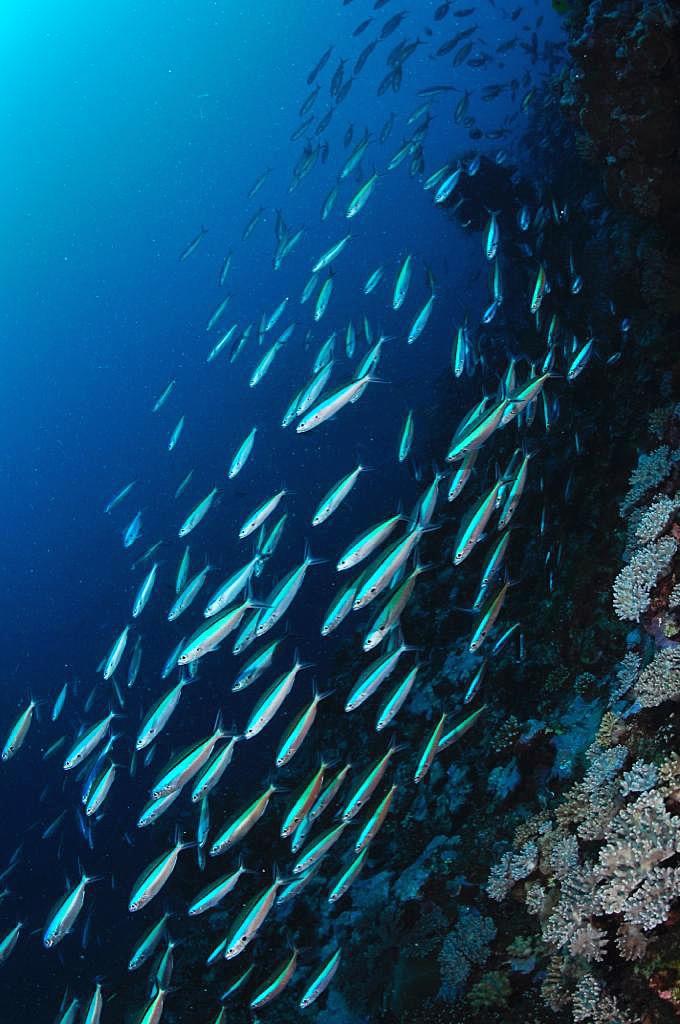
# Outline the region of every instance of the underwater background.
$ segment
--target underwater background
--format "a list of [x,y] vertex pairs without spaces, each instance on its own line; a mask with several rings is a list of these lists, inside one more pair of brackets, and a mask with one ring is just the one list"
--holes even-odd
[[[27,4],[0,12],[3,233],[1,313],[4,529],[0,533],[2,572],[0,922],[1,1019],[83,1022],[367,1021],[673,1021],[680,1009],[680,768],[676,706],[680,693],[680,507],[678,101],[680,26],[672,5],[660,2],[482,4],[368,2],[234,4]],[[230,593],[229,609],[253,599],[233,633],[184,667],[176,662],[218,586],[252,559],[251,570]],[[397,549],[375,600],[321,635],[333,598]],[[137,825],[155,783],[181,757],[176,801],[148,828]],[[259,710],[261,733],[233,744],[233,759],[203,801],[188,794]],[[274,790],[230,851],[210,854],[218,835],[272,785]],[[206,914],[187,914],[198,894],[239,867],[249,869]],[[182,683],[155,742],[134,749],[150,709]],[[314,721],[291,762],[277,769],[283,739],[312,701]],[[281,607],[275,627],[234,657],[231,649],[244,624]],[[275,639],[276,651],[252,684],[232,690],[244,664]],[[281,825],[296,805],[306,831],[293,851]],[[361,649],[381,610],[394,611],[374,650]],[[327,829],[330,847],[307,869],[295,870]],[[220,942],[243,936],[246,950],[207,961]],[[180,527],[216,488],[203,519],[181,539]],[[254,444],[231,479],[229,465],[255,426]],[[350,545],[363,547],[351,572],[335,568]],[[338,779],[339,788],[316,824],[314,805]],[[311,518],[329,493],[337,503],[319,526]],[[195,580],[184,611],[168,622],[169,609]],[[307,411],[281,425],[307,387]],[[319,407],[323,421],[309,431],[296,428]],[[128,909],[136,889],[153,905]],[[290,881],[308,883],[279,903]],[[361,535],[390,522],[369,544]]]

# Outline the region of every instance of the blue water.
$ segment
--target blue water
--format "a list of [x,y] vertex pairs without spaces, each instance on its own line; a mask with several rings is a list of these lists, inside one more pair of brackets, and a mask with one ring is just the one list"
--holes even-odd
[[[470,22],[479,24],[474,52],[490,52],[545,13],[540,39],[559,40],[558,18],[536,3],[514,23],[486,4],[472,18],[431,21],[436,4],[415,3],[405,24],[376,49],[325,133],[330,155],[290,194],[288,188],[303,142],[290,143],[310,69],[331,40],[335,44],[313,112],[326,110],[329,79],[341,56],[354,59],[394,9],[390,3],[358,40],[350,34],[370,4],[117,4],[98,12],[89,5],[36,3],[0,14],[0,123],[7,148],[0,169],[3,200],[0,329],[2,348],[2,614],[0,720],[9,726],[31,695],[43,703],[21,754],[2,768],[3,829],[0,865],[24,845],[2,912],[2,934],[21,918],[26,928],[3,977],[11,986],[11,1020],[29,1008],[40,1019],[53,1019],[66,985],[86,999],[97,975],[129,1011],[145,1004],[144,982],[124,970],[135,938],[155,919],[166,894],[136,919],[126,913],[129,889],[141,867],[169,846],[174,821],[193,833],[196,817],[183,800],[146,834],[134,829],[148,786],[172,751],[208,733],[220,707],[227,723],[242,726],[255,694],[231,695],[235,663],[228,649],[208,659],[163,739],[153,764],[131,779],[122,767],[89,851],[75,822],[80,787],[61,772],[61,753],[45,764],[40,755],[63,731],[70,737],[109,708],[113,693],[95,671],[125,623],[145,567],[129,568],[148,546],[161,538],[159,584],[139,624],[145,645],[140,680],[127,698],[114,760],[127,767],[139,715],[165,688],[158,673],[170,650],[198,622],[199,608],[220,580],[250,556],[251,543],[236,540],[242,519],[263,499],[286,486],[289,518],[280,547],[256,589],[261,596],[311,548],[331,563],[310,569],[275,670],[285,670],[297,645],[315,668],[304,673],[280,718],[249,750],[241,749],[211,811],[216,824],[244,805],[265,782],[284,723],[309,699],[313,677],[326,690],[355,630],[349,621],[326,643],[317,634],[335,584],[332,562],[356,533],[402,506],[408,511],[429,479],[444,437],[482,391],[465,377],[451,392],[447,424],[435,399],[449,370],[454,330],[467,311],[476,321],[489,300],[479,232],[466,232],[434,205],[406,161],[391,173],[384,169],[407,135],[406,118],[421,102],[416,90],[438,82],[472,90],[469,112],[484,130],[500,127],[519,107],[506,92],[491,104],[479,100],[481,86],[530,74],[537,87],[546,68],[516,48],[480,70],[430,58],[436,46]],[[362,322],[365,313],[374,331],[394,336],[384,347],[378,382],[333,422],[304,436],[281,430],[280,420],[293,394],[308,378],[318,345],[338,329],[338,383],[349,376],[343,332],[351,317],[359,339],[355,361],[366,351]],[[252,390],[247,380],[261,354],[255,332],[237,363],[204,361],[217,336],[204,325],[226,290],[233,296],[222,323],[256,324],[288,294],[288,308],[265,346],[293,319],[297,329],[262,383]],[[432,100],[433,121],[424,144],[425,177],[447,160],[503,149],[521,161],[526,114],[513,121],[505,139],[472,141],[452,116],[460,92]],[[220,501],[191,539],[193,570],[208,560],[216,566],[197,605],[178,624],[165,622],[183,544],[175,535],[186,514],[215,485]],[[43,951],[38,934],[54,901],[78,877],[78,863],[103,879],[89,891],[80,924],[56,954]],[[312,304],[298,305],[312,262],[349,229],[353,240],[337,262],[331,306],[319,325],[311,323]],[[350,122],[356,143],[366,127],[373,139],[358,173],[343,182],[335,212],[322,223],[320,208],[349,152],[342,139]],[[317,502],[358,460],[372,467],[337,514],[318,530],[309,524]],[[400,39],[420,36],[426,42],[406,64],[401,92],[375,96],[388,52]],[[275,209],[306,234],[278,272],[273,269]],[[187,852],[167,891],[169,903],[182,902],[206,883]],[[437,299],[427,330],[411,350],[404,335],[429,295],[426,267],[434,277]],[[409,251],[417,261],[406,305],[395,314],[390,302],[395,273]],[[381,176],[366,209],[350,223],[342,215],[351,195],[375,169]],[[254,424],[259,427],[253,456],[236,481],[225,479],[232,454]],[[414,461],[401,466],[395,460],[401,427],[408,408],[415,409]],[[66,679],[80,682],[59,724],[49,723],[51,703]],[[120,534],[141,507],[144,535],[131,552],[124,551]],[[39,834],[64,806],[69,809],[61,837],[41,843]],[[272,851],[249,841],[247,858],[268,877]],[[132,478],[137,488],[109,517],[102,512],[109,497]],[[372,296],[363,296],[363,282],[382,263],[386,277]],[[150,409],[170,378],[177,378],[176,390],[158,415]],[[177,257],[203,224],[209,232],[185,263]],[[335,723],[338,757],[351,736],[341,710]],[[167,439],[181,414],[187,421],[177,449],[168,454]],[[248,188],[266,166],[273,169],[259,195],[247,201]],[[260,204],[267,211],[247,242],[242,229]],[[216,283],[223,257],[234,248],[226,289]],[[181,987],[175,1007],[191,1006],[194,978]],[[392,112],[396,126],[383,146],[376,137]],[[191,468],[192,482],[178,501],[172,494]],[[87,947],[82,949],[82,924],[93,910]],[[93,686],[99,687],[89,714],[82,707]],[[214,1013],[221,979],[209,985]],[[192,934],[180,918],[177,937]],[[296,764],[292,784],[304,778]]]

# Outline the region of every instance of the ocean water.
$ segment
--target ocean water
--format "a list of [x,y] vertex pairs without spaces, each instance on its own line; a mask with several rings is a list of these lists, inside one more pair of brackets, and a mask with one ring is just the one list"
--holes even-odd
[[[277,827],[292,797],[322,759],[356,765],[355,780],[381,757],[394,734],[400,792],[361,878],[387,871],[409,806],[414,768],[440,712],[448,714],[447,729],[481,704],[463,706],[460,686],[440,688],[426,715],[416,693],[387,731],[375,733],[375,709],[398,675],[357,712],[342,711],[352,681],[368,665],[361,639],[380,602],[347,620],[327,639],[319,627],[343,576],[334,564],[353,537],[400,510],[408,517],[436,472],[446,468],[432,527],[420,545],[419,615],[403,624],[405,641],[416,648],[398,664],[445,662],[448,643],[469,632],[471,620],[461,611],[455,626],[433,631],[448,604],[470,605],[480,555],[454,600],[450,583],[452,542],[464,514],[519,448],[532,453],[531,476],[517,533],[524,550],[534,542],[543,505],[542,477],[568,482],[561,456],[572,429],[540,430],[537,425],[489,442],[464,495],[449,507],[445,496],[454,467],[443,463],[456,424],[484,396],[493,401],[511,358],[518,359],[516,384],[543,361],[548,322],[528,315],[528,296],[546,246],[574,192],[588,191],[588,172],[576,162],[567,125],[557,126],[551,81],[564,61],[565,26],[551,6],[533,2],[514,12],[492,3],[434,18],[438,3],[412,3],[401,25],[375,48],[324,132],[314,133],[332,104],[329,81],[343,58],[348,68],[398,8],[394,0],[377,11],[368,3],[121,3],[107,9],[36,2],[0,13],[2,163],[3,567],[0,720],[7,733],[31,697],[38,702],[35,718],[19,752],[1,766],[0,866],[14,864],[0,905],[0,936],[24,922],[16,949],[2,968],[4,1021],[58,1019],[76,995],[85,1010],[98,977],[106,997],[102,1020],[137,1020],[151,999],[149,963],[139,973],[126,970],[139,935],[167,908],[178,945],[164,1020],[213,1023],[221,994],[250,962],[257,985],[296,943],[301,964],[280,1008],[270,1012],[287,1021],[303,1013],[297,1006],[314,973],[349,929],[362,928],[361,903],[327,904],[327,889],[349,860],[352,844],[335,848],[309,893],[292,907],[275,909],[248,950],[208,971],[205,956],[275,868],[288,878],[293,859]],[[238,541],[239,526],[262,501],[284,488],[287,492],[269,527],[284,510],[289,516],[277,550],[253,584],[263,602],[278,579],[303,560],[306,545],[324,563],[309,568],[302,590],[272,636],[282,637],[272,668],[243,694],[230,692],[239,665],[229,640],[201,661],[148,766],[130,766],[140,717],[177,680],[159,678],[171,649],[200,624],[202,608],[218,583],[252,556],[254,538]],[[211,841],[221,825],[273,781],[281,787],[264,819],[232,853],[208,861],[201,872],[194,848],[181,853],[176,871],[150,907],[131,915],[126,908],[135,877],[172,845],[175,826],[193,842],[197,809],[184,794],[151,829],[135,823],[159,772],[174,752],[210,734],[219,711],[227,728],[241,732],[257,696],[292,664],[295,649],[309,664],[273,722],[252,742],[240,742],[233,763],[210,799]],[[346,383],[368,349],[364,319],[385,341],[376,375],[358,401],[309,434],[282,428],[291,399],[309,380],[319,346],[337,331],[331,387]],[[82,832],[82,780],[61,770],[65,750],[84,729],[113,708],[117,777],[101,810]],[[556,369],[564,377],[590,325],[608,323],[596,369],[618,351],[625,296],[566,315]],[[214,486],[219,490],[211,511],[189,539],[192,573],[211,565],[206,585],[180,622],[167,622],[184,541],[176,535],[186,516]],[[342,960],[334,983],[306,1015],[317,1017],[338,983],[346,994],[334,1020],[402,1019],[387,970],[370,1019],[345,999],[353,971],[363,965]],[[316,725],[290,767],[274,772],[274,758],[284,728],[311,698],[314,686],[334,694],[320,704]],[[257,874],[243,880],[212,919],[186,917],[186,904],[239,857]],[[41,942],[51,908],[81,876],[96,875],[72,931],[54,951]],[[347,233],[352,235],[333,265],[333,292],[324,317],[314,323],[314,299],[301,305],[313,262]],[[482,238],[497,210],[504,303],[489,328],[480,323],[492,297]],[[519,598],[490,641],[515,622],[528,643],[537,563],[511,580]],[[392,171],[387,163],[425,119],[408,117],[428,100],[420,92],[438,84],[447,89],[431,98],[421,168],[411,172],[413,152]],[[461,166],[462,207],[435,204],[424,180],[445,163]],[[359,464],[366,467],[346,501],[318,528],[310,523],[315,507],[333,484]],[[308,131],[290,141],[319,56],[332,44]],[[124,707],[96,669],[125,625],[131,636],[116,677]],[[376,94],[399,40],[420,41],[404,64],[400,90]],[[339,183],[339,200],[324,221],[319,212],[350,153],[367,131],[370,143],[356,170]],[[211,363],[205,361],[221,331],[252,324],[252,335],[233,364],[229,346]],[[568,245],[561,246],[562,278],[552,280],[552,295],[569,293],[568,252],[584,246],[585,207]],[[289,324],[295,327],[266,376],[255,388],[248,381],[259,358]],[[152,560],[159,574],[148,608],[132,622],[131,605]],[[301,241],[275,270],[277,210]],[[303,145],[329,147],[326,158],[290,190]],[[402,309],[392,309],[393,282],[406,257],[413,256],[413,274]],[[452,354],[458,329],[469,322],[467,371],[453,377]],[[234,480],[226,478],[232,454],[256,426],[253,452]],[[348,200],[374,172],[379,178],[364,209],[349,221]],[[436,296],[424,333],[409,346],[405,337],[430,295]],[[411,456],[396,459],[405,415],[412,409],[415,427]],[[125,685],[131,648],[141,638],[142,667],[132,688]],[[277,325],[257,343],[261,317],[290,299]],[[121,535],[138,510],[143,536],[127,551]],[[533,220],[524,248],[516,201],[522,195]],[[232,297],[218,327],[206,332],[207,320],[227,293]],[[131,480],[135,489],[108,516],[105,504]],[[66,681],[69,694],[58,722],[50,721],[55,698]],[[466,27],[477,27],[441,58],[435,50]],[[372,270],[384,266],[384,278],[370,296],[362,288]],[[248,1019],[247,998],[227,1004],[234,1020]],[[152,405],[172,378],[175,389],[158,413]],[[577,512],[554,513],[563,530],[579,522]],[[575,382],[591,408],[598,399],[584,378]],[[173,452],[167,441],[182,415],[185,426]],[[344,332],[356,328],[356,352],[347,356]],[[46,762],[42,754],[63,734],[66,744]],[[48,824],[66,811],[52,838],[40,838]],[[266,168],[263,188],[251,200],[248,189]],[[264,209],[249,238],[241,238],[256,209]],[[191,239],[207,229],[195,251],[179,259]],[[132,567],[151,545],[162,543],[150,561]],[[232,265],[222,288],[218,276],[227,252]],[[456,117],[456,106],[469,91],[469,107]],[[394,125],[383,143],[380,129],[393,116]],[[192,471],[192,480],[178,499],[178,484]]]

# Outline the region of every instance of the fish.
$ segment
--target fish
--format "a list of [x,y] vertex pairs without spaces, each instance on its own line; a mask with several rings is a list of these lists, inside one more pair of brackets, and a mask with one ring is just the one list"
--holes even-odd
[[341,837],[349,822],[342,821],[322,834],[305,849],[292,869],[294,876],[307,871],[318,863],[329,851]]
[[220,832],[211,847],[209,852],[211,857],[217,856],[225,852],[243,838],[258,822],[267,810],[271,797],[276,791],[276,787],[269,785],[260,796],[255,799],[244,811],[229,822]]
[[333,884],[330,892],[328,896],[328,902],[333,905],[345,894],[353,883],[358,877],[362,870],[369,851],[365,848],[357,854],[357,855],[349,865],[339,876]]
[[182,615],[191,605],[199,594],[212,567],[208,565],[195,574],[176,598],[168,612],[167,617],[168,621],[174,621]]
[[142,514],[140,510],[136,514],[123,533],[123,544],[125,549],[131,548],[141,535]]
[[333,371],[334,361],[331,359],[315,373],[307,386],[303,388],[298,397],[297,406],[295,410],[295,416],[299,418],[315,403],[327,384]]
[[433,307],[435,299],[435,294],[433,292],[417,315],[409,331],[407,338],[407,344],[411,345],[418,339],[423,332],[429,320]]
[[371,294],[376,288],[384,276],[384,268],[380,266],[370,274],[365,283],[363,290],[366,295]]
[[37,707],[35,700],[31,699],[28,705],[20,715],[10,731],[9,735],[4,745],[0,756],[2,760],[6,762],[16,754],[23,744],[28,733],[32,721],[34,709]]
[[199,774],[193,787],[190,800],[195,803],[205,798],[219,782],[232,759],[235,745],[243,738],[239,735],[233,735],[225,747],[213,754]]
[[495,510],[498,497],[501,490],[505,483],[504,478],[499,478],[492,486],[490,490],[481,496],[481,497],[462,522],[455,542],[453,559],[454,565],[460,565],[469,555],[476,545],[481,539],[491,516]]
[[338,481],[328,492],[317,507],[312,519],[312,526],[319,526],[330,517],[347,497],[353,488],[360,474],[366,470],[360,463],[356,468]]
[[275,762],[277,767],[281,767],[289,762],[299,749],[310,730],[315,720],[318,706],[321,701],[330,696],[332,691],[328,691],[324,693],[319,693],[315,686],[313,698],[310,704],[303,708],[286,729],[279,744]]
[[234,323],[220,338],[211,349],[206,359],[206,363],[211,363],[218,357],[221,352],[232,340],[236,333],[238,325]]
[[406,257],[398,272],[395,282],[393,294],[392,306],[395,311],[399,310],[405,300],[412,274],[413,258],[410,253]]
[[[205,618],[212,618],[226,607],[242,593],[248,586],[262,559],[269,556],[263,547],[243,566],[237,570],[224,582],[218,588],[213,594],[205,607],[203,614]],[[252,602],[250,607],[256,607]],[[238,625],[236,621],[234,628]]]
[[324,315],[328,306],[334,285],[334,280],[331,272],[325,280],[318,294],[313,314],[315,322],[320,321]]
[[387,539],[399,523],[404,521],[404,517],[400,511],[394,515],[370,527],[357,537],[345,550],[338,560],[336,567],[338,572],[344,571],[355,566],[368,557]]
[[146,606],[148,602],[154,587],[156,579],[158,567],[158,563],[154,563],[152,567],[140,585],[134,600],[132,611],[132,617],[135,618],[139,617]]
[[346,617],[352,609],[353,603],[356,595],[357,585],[356,581],[352,580],[344,587],[339,589],[332,600],[321,627],[321,636],[327,636],[337,628]]
[[236,455],[232,458],[227,475],[230,480],[239,474],[247,462],[253,449],[253,445],[255,442],[255,435],[257,432],[257,427],[253,427],[247,437],[240,445]]
[[165,931],[170,914],[166,912],[156,923],[149,928],[137,945],[128,962],[128,970],[133,971],[138,969],[152,956],[161,940]]
[[425,531],[430,529],[427,525],[419,523],[407,532],[405,536],[399,539],[381,556],[362,580],[357,590],[353,605],[354,611],[365,607],[375,599],[390,583],[400,569],[406,562],[416,547]]
[[253,215],[247,224],[242,234],[242,241],[246,241],[250,236],[261,219],[264,213],[264,208],[260,207]]
[[395,743],[391,742],[386,753],[368,770],[353,791],[342,812],[341,819],[343,824],[349,823],[369,800],[383,777],[391,759],[400,748]]
[[326,762],[322,761],[319,767],[307,784],[299,791],[288,810],[281,825],[280,834],[283,839],[290,836],[296,829],[300,823],[307,815],[319,796],[323,783],[325,772],[329,766]]
[[273,718],[291,691],[299,671],[308,667],[308,663],[300,661],[297,650],[294,656],[294,664],[290,669],[279,677],[255,704],[243,732],[244,739],[251,739],[260,732]]
[[258,932],[274,905],[278,891],[284,883],[276,871],[272,883],[260,892],[238,917],[228,934],[224,954],[224,959],[231,959],[241,954]]
[[363,390],[368,383],[377,380],[368,373],[355,379],[337,389],[314,405],[297,424],[296,433],[304,433],[315,428],[333,417],[350,402],[357,394]]
[[440,739],[438,745],[437,753],[440,753],[459,739],[470,729],[486,709],[486,705],[483,705],[473,712],[465,719],[451,730],[445,733]]
[[17,944],[23,926],[23,922],[18,922],[15,926],[0,939],[0,964],[4,963],[13,952]]
[[192,255],[204,238],[207,233],[207,229],[205,227],[201,226],[199,233],[189,242],[179,255],[179,261],[182,262]]
[[139,1020],[139,1024],[160,1024],[163,1012],[167,991],[161,988],[157,990],[144,1010]]
[[185,537],[197,527],[210,509],[218,492],[218,488],[214,487],[209,493],[190,513],[181,525],[178,534],[180,538]]
[[506,596],[509,583],[505,582],[494,596],[490,599],[480,615],[479,621],[474,630],[469,645],[469,649],[470,653],[474,653],[479,649],[491,630],[501,610]]
[[249,1003],[251,1010],[257,1010],[266,1005],[282,993],[294,976],[297,966],[298,950],[294,949],[288,957],[274,969],[272,973],[252,997]]
[[454,347],[454,354],[453,363],[454,377],[458,380],[463,376],[469,347],[467,326],[467,322],[459,327],[456,333],[456,341]]
[[360,188],[353,197],[348,205],[346,212],[346,216],[349,220],[354,217],[361,211],[372,194],[378,179],[378,174],[374,173]]
[[331,264],[340,254],[344,249],[352,236],[348,234],[341,239],[327,250],[321,257],[319,257],[312,267],[312,273],[317,273]]
[[252,388],[257,386],[270,369],[274,359],[282,346],[280,341],[278,340],[271,345],[254,369],[249,381],[249,386]]
[[386,818],[397,790],[396,784],[390,788],[385,796],[379,803],[362,828],[354,847],[355,853],[360,853],[366,851],[382,826]]
[[419,759],[414,778],[415,783],[421,782],[427,775],[438,751],[438,746],[444,731],[447,715],[444,713],[439,719],[426,743]]
[[401,433],[398,450],[398,460],[401,464],[407,459],[412,446],[414,435],[414,422],[413,411],[409,410]]
[[342,949],[338,949],[330,956],[314,974],[305,991],[300,1001],[299,1005],[301,1009],[305,1009],[319,998],[319,997],[329,986],[339,966],[342,953]]
[[[135,486],[137,481],[132,481],[126,485],[111,498],[104,509],[105,514],[110,514],[112,510],[122,502],[132,490]],[[174,381],[170,383],[174,387]]]
[[241,860],[236,870],[225,875],[216,881],[211,883],[199,893],[189,906],[187,912],[189,916],[198,916],[218,906],[222,901],[236,886],[243,874],[249,873]]
[[64,760],[63,767],[65,771],[69,771],[83,762],[96,748],[103,740],[110,728],[111,723],[116,716],[112,711],[109,714],[97,722],[78,737]]
[[376,723],[376,731],[381,731],[391,722],[405,702],[409,695],[415,681],[420,666],[417,663],[398,684],[382,704],[378,712]]
[[402,642],[399,646],[383,655],[362,672],[346,701],[344,710],[348,712],[354,710],[367,700],[394,671],[402,654],[415,650],[415,648]]
[[[356,145],[343,166],[340,173],[340,180],[345,180],[355,169],[361,162],[370,142],[370,137],[367,131],[363,137]],[[346,236],[348,240],[350,236]]]
[[371,624],[365,635],[362,647],[364,651],[368,652],[378,646],[394,627],[398,624],[400,617],[409,601],[419,575],[428,570],[431,566],[423,566],[417,560],[415,567],[407,577],[396,589]]
[[177,831],[174,846],[145,868],[136,881],[132,889],[128,907],[130,913],[136,912],[149,904],[167,883],[175,869],[180,853],[184,850],[190,848],[193,844],[184,842]]
[[446,462],[457,461],[465,457],[468,453],[481,447],[502,423],[503,417],[510,404],[508,399],[503,398],[488,410],[484,410],[479,414],[459,428],[452,440],[449,451],[446,456]]
[[206,325],[206,332],[210,332],[222,317],[232,297],[228,294],[217,306],[209,318]]
[[288,491],[284,488],[257,507],[245,521],[239,531],[239,539],[244,539],[258,529],[276,509],[281,501],[287,495]]
[[223,729],[221,719],[221,714],[218,714],[213,733],[207,738],[192,744],[171,760],[151,788],[150,794],[155,800],[172,792],[181,789],[192,780],[210,758],[216,746],[221,740],[230,738],[230,734]]
[[63,940],[73,929],[84,904],[85,894],[87,886],[98,880],[93,876],[89,876],[82,872],[79,882],[59,901],[49,916],[43,934],[43,946],[47,949],[53,948]]
[[91,817],[98,812],[107,796],[115,779],[116,765],[110,762],[94,782],[93,786],[87,801],[85,808],[85,813],[87,817]]
[[154,799],[150,799],[142,811],[137,822],[137,828],[145,828],[155,823],[158,819],[174,802],[180,794],[181,790],[177,789],[164,796]]
[[589,363],[594,350],[594,339],[590,338],[575,354],[567,370],[566,377],[567,381],[571,382],[579,376]]
[[[339,187],[336,183],[326,197],[321,208],[321,218],[324,222],[328,218],[335,206],[339,195]],[[308,299],[315,286],[318,279],[317,276],[318,272],[313,273],[308,286],[303,293],[303,302]],[[313,286],[311,282],[314,282]]]
[[181,495],[189,484],[193,476],[193,470],[190,470],[188,474],[186,475],[178,486],[175,492],[174,497],[176,500]]
[[460,179],[462,172],[462,167],[459,165],[456,169],[447,176],[439,185],[435,193],[434,200],[436,204],[441,204],[447,201],[455,189]]
[[508,489],[498,523],[498,529],[503,530],[507,527],[519,504],[525,487],[528,474],[529,462],[532,456],[531,453],[525,453],[524,457],[518,469],[515,477]]
[[145,715],[136,738],[135,745],[136,751],[141,751],[154,742],[165,727],[177,706],[184,688],[192,681],[188,678],[182,677],[176,685],[159,699]]

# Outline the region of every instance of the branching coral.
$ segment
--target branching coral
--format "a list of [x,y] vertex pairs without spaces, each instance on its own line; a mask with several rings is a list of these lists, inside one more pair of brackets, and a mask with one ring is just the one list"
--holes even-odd
[[616,614],[623,620],[637,621],[649,607],[651,592],[661,576],[669,573],[671,561],[677,550],[677,544],[674,537],[664,537],[650,543],[636,551],[629,564],[622,569],[615,581],[613,591],[613,601]]
[[534,842],[527,842],[518,854],[505,853],[497,864],[492,867],[487,887],[487,891],[490,897],[499,902],[503,900],[518,881],[528,877],[535,870],[538,860],[538,848]]
[[[599,884],[595,896],[596,907],[602,914],[623,913],[626,920],[647,930],[654,927],[667,917],[670,904],[679,894],[675,872],[671,869],[659,869],[658,865],[674,856],[680,849],[680,818],[671,816],[666,809],[663,798],[655,792],[643,793],[632,803],[621,810],[611,823],[607,844],[600,851],[595,876]],[[638,892],[641,888],[656,905],[647,912]],[[659,917],[664,901],[666,909],[664,915]]]
[[649,708],[656,707],[667,701],[680,699],[680,648],[669,648],[658,652],[650,664],[641,672],[636,684],[634,692],[637,699],[642,707]]
[[490,945],[496,935],[497,931],[492,918],[483,916],[476,908],[463,906],[460,910],[457,924],[444,941],[439,957],[442,981],[441,997],[450,1002],[454,1002],[461,996],[463,987],[472,970],[472,966],[484,964],[489,955]]
[[680,504],[677,499],[664,494],[657,494],[649,506],[644,510],[636,528],[636,538],[639,544],[646,544],[657,539],[666,529]]
[[649,454],[642,453],[637,464],[631,475],[627,494],[620,506],[621,515],[625,517],[632,507],[639,503],[642,499],[651,489],[656,487],[668,477],[674,461],[680,459],[680,452],[674,451],[667,445],[663,445]]

